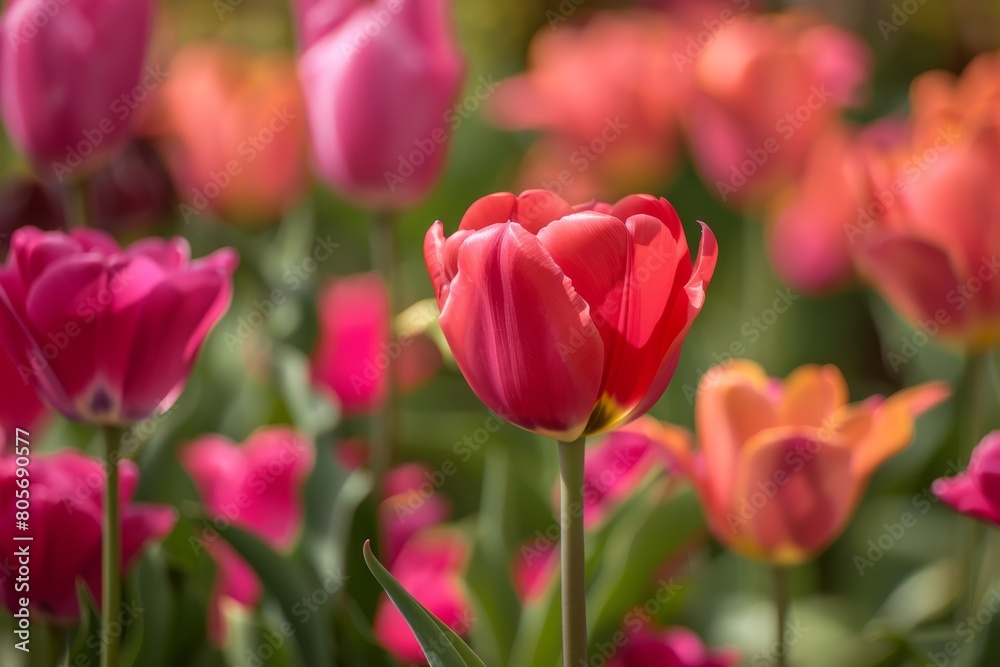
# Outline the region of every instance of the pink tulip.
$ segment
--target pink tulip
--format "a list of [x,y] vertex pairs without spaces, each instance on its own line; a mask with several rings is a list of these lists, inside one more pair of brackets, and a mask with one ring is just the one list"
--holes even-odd
[[933,492],[948,505],[960,513],[1000,526],[1000,431],[994,431],[985,437],[973,451],[967,470],[955,477],[938,479],[933,486]]
[[[438,491],[438,487],[435,483],[435,472],[420,464],[406,464],[390,471],[383,481],[383,499],[378,510],[385,564],[390,568],[407,542],[415,535],[426,529],[448,520],[452,513],[451,504]],[[445,474],[437,471],[438,475]]]
[[526,604],[532,604],[541,600],[559,574],[559,560],[558,541],[551,540],[542,533],[522,544],[513,560],[512,569],[513,575],[512,580],[519,599]]
[[320,294],[318,307],[320,324],[319,338],[313,355],[312,370],[314,383],[332,392],[343,411],[349,415],[365,414],[377,410],[386,399],[389,379],[387,369],[390,363],[395,363],[394,373],[400,390],[406,392],[418,386],[436,372],[442,361],[437,347],[425,335],[401,336],[391,339],[391,318],[388,293],[383,281],[377,274],[359,274],[334,281]]
[[[189,444],[182,452],[180,460],[194,482],[206,511],[221,530],[231,524],[252,533],[276,549],[287,551],[294,545],[303,522],[302,488],[314,462],[314,448],[309,440],[288,427],[273,426],[260,429],[251,435],[243,445],[238,445],[219,435],[206,435]],[[220,574],[213,588],[209,627],[211,639],[218,645],[225,643],[226,629],[222,612],[223,599],[228,598],[247,606],[256,605],[261,593],[261,584],[255,573],[221,537],[204,535],[206,549],[216,562]]]
[[675,452],[694,483],[710,528],[718,540],[737,553],[771,563],[789,565],[800,564],[820,553],[843,531],[857,506],[872,474],[887,459],[910,445],[916,418],[948,397],[950,391],[944,383],[932,382],[909,388],[888,397],[874,396],[857,403],[848,403],[848,390],[842,374],[835,366],[802,366],[783,380],[768,377],[758,364],[745,360],[735,360],[706,372],[699,385],[695,407],[699,449],[693,452],[689,436],[680,429],[671,430],[663,443]]
[[12,0],[2,18],[0,49],[0,111],[14,145],[39,165],[49,166],[60,181],[69,176],[76,168],[120,145],[127,138],[141,101],[163,80],[164,73],[154,70],[142,75],[156,6],[155,0]]
[[725,202],[760,205],[798,176],[817,137],[822,136],[844,107],[856,104],[871,69],[871,56],[862,41],[853,35],[801,12],[789,11],[778,14],[740,14],[709,42],[693,65],[696,92],[687,119],[695,160],[708,187]]
[[17,369],[4,350],[0,349],[0,453],[7,451],[6,447],[12,447],[16,437],[17,430],[22,429],[30,433],[44,411],[45,406],[34,390],[25,387],[18,376]]
[[484,197],[470,206],[456,233],[446,240],[441,222],[436,222],[426,234],[424,253],[441,312],[440,325],[459,366],[476,395],[494,412],[522,428],[565,441],[613,429],[645,413],[661,397],[674,371],[685,334],[702,306],[716,260],[716,240],[707,226],[693,265],[679,218],[669,202],[646,195],[629,196],[614,205],[598,204],[591,210],[575,210],[553,193],[537,190],[517,196],[505,192]]
[[169,408],[183,389],[205,337],[228,307],[237,255],[230,249],[222,249],[203,259],[191,261],[187,240],[145,238],[122,250],[110,236],[92,229],[76,229],[69,233],[46,232],[31,227],[19,229],[12,238],[12,250],[0,272],[0,332],[23,383],[30,383],[47,401],[71,419],[102,424],[125,424]]
[[[82,580],[99,604],[101,597],[101,510],[105,479],[105,463],[68,450],[52,455],[32,454],[30,465],[30,508],[29,529],[23,532],[15,528],[15,491],[24,488],[18,481],[25,479],[16,474],[17,460],[12,456],[0,457],[0,563],[12,566],[19,561],[15,549],[24,544],[30,544],[31,558],[30,602],[32,614],[55,623],[74,624],[80,620],[80,605],[77,594],[77,581]],[[171,506],[130,502],[138,486],[139,476],[137,467],[130,460],[119,463],[122,528],[122,564],[126,572],[149,542],[161,540],[170,533],[176,520],[176,513]],[[9,611],[14,612],[25,592],[16,588],[16,576],[0,577],[0,597]],[[15,536],[27,536],[35,538],[30,543],[14,541]]]
[[380,0],[369,2],[334,0],[297,0],[303,51],[299,70],[316,163],[323,178],[345,196],[371,207],[396,208],[407,206],[424,197],[433,188],[443,168],[453,121],[451,109],[461,85],[464,66],[449,25],[449,2],[445,0],[406,1]]
[[710,652],[696,635],[685,628],[675,627],[664,630],[649,628],[644,629],[638,634],[627,638],[626,642],[609,664],[609,667],[733,667],[739,663],[740,657],[735,651]]
[[996,185],[1000,170],[1000,117],[995,108],[1000,89],[1000,53],[990,53],[973,60],[959,78],[940,72],[929,72],[915,79],[911,91],[913,137],[904,145],[888,153],[874,179],[881,205],[869,213],[854,240],[858,270],[900,313],[927,334],[972,349],[990,349],[1000,342],[1000,260],[996,252],[1000,245],[1000,199]]
[[[470,552],[470,546],[462,534],[452,529],[438,528],[423,531],[406,542],[390,572],[410,594],[440,620],[459,635],[465,635],[472,629],[473,621],[472,609],[462,577]],[[383,595],[376,610],[373,629],[377,641],[399,660],[411,664],[428,664],[423,652],[401,614],[387,597]]]

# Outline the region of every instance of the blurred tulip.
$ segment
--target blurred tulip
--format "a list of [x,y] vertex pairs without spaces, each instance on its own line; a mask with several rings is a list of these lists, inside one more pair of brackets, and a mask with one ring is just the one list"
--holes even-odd
[[169,408],[182,391],[204,339],[228,307],[232,289],[231,277],[238,260],[235,252],[226,248],[193,262],[186,239],[145,238],[123,249],[106,233],[80,228],[67,233],[42,231],[29,226],[14,233],[11,251],[0,273],[0,326],[5,344],[23,382],[32,385],[54,407],[71,419],[98,424],[126,424]]
[[15,442],[17,428],[30,432],[42,414],[45,406],[33,388],[24,386],[16,367],[5,350],[0,349],[0,455]]
[[916,79],[911,90],[913,137],[908,144],[886,157],[884,169],[874,177],[880,205],[872,209],[853,236],[859,270],[902,315],[931,337],[937,335],[972,349],[984,349],[1000,344],[1000,260],[1000,195],[995,185],[1000,173],[1000,53],[982,55],[970,64],[960,79],[935,71]]
[[935,481],[933,491],[939,498],[956,511],[971,517],[989,522],[1000,527],[1000,431],[993,431],[985,437],[973,451],[967,471],[952,478],[942,478]]
[[65,204],[57,193],[39,181],[28,178],[20,178],[4,183],[0,191],[0,257],[5,257],[9,248],[12,234],[21,227],[34,226],[47,231],[64,229],[66,225],[66,217]]
[[[272,426],[256,430],[243,445],[238,445],[219,435],[205,435],[191,443],[181,452],[181,463],[192,479],[207,513],[221,526],[234,525],[250,532],[276,549],[287,551],[294,545],[303,523],[303,487],[314,462],[314,447],[307,438],[288,427]],[[203,538],[203,544],[217,564],[218,577],[213,587],[209,626],[210,638],[218,645],[225,643],[226,629],[222,608],[224,597],[248,606],[256,605],[261,593],[261,583],[251,567],[218,535]]]
[[700,451],[692,453],[689,438],[676,430],[668,443],[679,455],[698,492],[712,532],[731,549],[749,557],[786,565],[801,563],[818,554],[841,533],[857,505],[872,473],[883,461],[906,448],[913,438],[915,417],[947,398],[949,391],[945,384],[932,381],[887,397],[873,396],[859,403],[847,404],[847,385],[836,366],[802,366],[783,381],[768,377],[759,365],[742,359],[708,370],[700,381],[695,408]]
[[276,54],[257,54],[221,44],[204,43],[187,46],[174,57],[170,65],[171,75],[160,96],[160,113],[155,128],[179,193],[182,215],[186,221],[207,209],[228,221],[253,225],[275,222],[304,195],[308,180],[304,110],[292,59]]
[[433,471],[420,464],[406,464],[389,471],[383,481],[383,499],[378,510],[382,539],[382,548],[387,566],[391,567],[409,539],[423,530],[446,521],[452,516],[451,504],[438,491],[447,476],[444,471]]
[[708,651],[696,634],[682,627],[674,627],[663,630],[647,628],[634,636],[629,637],[613,659],[608,663],[609,667],[701,667],[735,667],[740,661],[740,657],[736,652],[728,650],[716,653]]
[[[15,530],[15,490],[19,488],[16,459],[11,455],[0,459],[0,562],[11,565],[18,562],[17,547],[25,543],[14,541],[15,536],[32,536],[30,597],[12,575],[0,578],[0,595],[4,604],[12,613],[20,608],[19,600],[27,596],[30,600],[32,617],[66,625],[76,624],[80,619],[80,604],[77,594],[77,582],[82,579],[99,605],[101,598],[101,511],[107,464],[68,450],[52,455],[32,454],[30,465],[30,527],[27,533]],[[132,461],[119,462],[122,529],[122,563],[124,572],[131,566],[148,543],[161,540],[172,531],[177,513],[169,505],[130,503],[140,480],[138,470]]]
[[448,142],[457,117],[452,107],[461,85],[464,66],[449,24],[449,1],[402,2],[395,0],[344,3],[340,0],[296,0],[303,50],[298,66],[312,138],[313,153],[322,178],[345,196],[372,208],[403,208],[421,199],[434,187],[445,164]]
[[344,412],[349,415],[365,414],[377,410],[386,399],[389,378],[386,370],[390,362],[398,360],[393,372],[400,390],[406,392],[420,385],[438,370],[443,360],[435,344],[423,334],[401,335],[392,341],[388,294],[384,282],[378,275],[369,273],[351,276],[333,281],[320,295],[318,308],[320,331],[312,363],[313,382],[331,391]]
[[[432,614],[459,635],[465,635],[472,629],[473,619],[472,609],[462,575],[468,561],[471,549],[465,537],[455,529],[438,528],[424,531],[410,539],[404,546],[390,571],[405,589]],[[403,617],[389,599],[383,594],[377,607],[373,629],[377,641],[399,660],[411,664],[429,664],[418,642]]]
[[543,534],[536,533],[536,537],[522,544],[513,560],[512,569],[512,581],[519,599],[525,604],[532,604],[541,600],[558,575],[560,562],[559,558],[558,541],[551,539]]
[[575,210],[551,192],[536,190],[517,196],[505,192],[484,197],[469,207],[456,233],[445,240],[442,222],[436,222],[426,234],[424,253],[441,311],[440,325],[459,366],[476,395],[494,412],[522,428],[565,441],[610,430],[643,414],[661,397],[674,371],[685,334],[704,302],[705,292],[715,266],[717,249],[712,233],[704,224],[701,244],[693,266],[679,218],[669,202],[646,195],[631,195],[614,205],[598,204],[591,210]]
[[56,4],[48,0],[13,0],[5,11],[0,28],[5,36],[0,47],[0,108],[7,131],[16,147],[40,166],[50,167],[61,182],[79,167],[120,145],[127,137],[137,109],[150,90],[161,83],[166,74],[152,68],[142,75],[156,6],[155,0],[62,0]]
[[91,213],[96,225],[109,230],[124,230],[157,222],[170,216],[172,201],[172,187],[166,169],[153,149],[146,141],[137,140],[129,143],[114,162],[93,175],[90,185],[90,203],[93,209]]
[[672,173],[678,148],[678,111],[686,101],[685,88],[675,57],[681,47],[682,30],[657,12],[598,12],[582,27],[561,26],[540,31],[531,44],[528,72],[505,80],[490,102],[491,114],[500,126],[515,130],[540,129],[552,134],[535,145],[520,181],[528,187],[544,186],[568,197],[575,193],[580,201],[660,186]]
[[687,119],[695,161],[709,187],[722,201],[742,205],[761,205],[800,173],[816,140],[837,119],[843,107],[857,104],[871,69],[871,57],[864,43],[852,34],[796,10],[774,14],[742,14],[731,21],[704,48],[693,65],[695,91]]

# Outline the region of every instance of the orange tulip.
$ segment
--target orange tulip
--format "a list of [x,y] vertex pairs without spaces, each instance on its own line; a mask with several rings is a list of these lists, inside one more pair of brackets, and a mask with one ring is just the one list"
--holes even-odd
[[695,405],[699,450],[692,451],[689,437],[682,430],[668,431],[669,441],[694,483],[712,531],[728,548],[747,556],[782,565],[796,565],[818,554],[841,533],[857,505],[872,473],[884,460],[906,448],[913,438],[914,418],[945,399],[951,393],[944,383],[932,382],[913,387],[886,398],[876,395],[859,403],[847,404],[848,390],[840,370],[833,366],[801,366],[783,381],[768,377],[760,366],[748,360],[736,360],[705,373],[700,383]]

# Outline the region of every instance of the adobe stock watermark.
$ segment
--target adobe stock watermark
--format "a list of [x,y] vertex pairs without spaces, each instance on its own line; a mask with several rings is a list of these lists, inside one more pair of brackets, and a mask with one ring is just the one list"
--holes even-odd
[[596,642],[588,660],[581,659],[579,667],[605,667],[612,662],[619,651],[627,645],[631,636],[639,633],[648,628],[659,616],[662,610],[682,592],[683,586],[674,582],[673,576],[668,579],[659,578],[656,592],[643,602],[632,607],[624,617],[624,629],[616,631],[607,642]]
[[448,142],[449,137],[489,98],[501,84],[493,80],[493,74],[480,76],[473,91],[451,107],[442,116],[442,124],[432,130],[428,136],[413,141],[413,149],[407,153],[398,155],[397,171],[385,171],[384,176],[386,184],[392,193],[409,178]]
[[955,639],[948,642],[943,646],[941,651],[928,651],[926,655],[931,662],[925,663],[924,667],[947,667],[954,659],[958,658],[964,648],[973,643],[978,635],[987,630],[997,614],[1000,613],[1000,588],[995,587],[990,590],[989,595],[979,606],[975,612],[971,613],[955,626]]
[[297,117],[286,105],[279,109],[274,107],[265,125],[256,132],[248,135],[237,146],[237,154],[240,159],[230,159],[222,169],[209,171],[208,180],[199,187],[192,188],[189,203],[181,203],[178,209],[186,224],[188,224],[207,208],[232,182],[234,178],[242,173],[244,166],[254,162],[266,149]]
[[872,201],[866,206],[858,205],[857,210],[858,215],[855,222],[844,226],[844,230],[849,242],[853,244],[877,224],[877,220],[886,214],[900,196],[909,190],[932,165],[957,142],[961,135],[953,126],[939,129],[931,146],[918,153],[912,154],[901,166],[901,175],[893,179],[889,186],[876,193],[872,192]]
[[753,656],[750,662],[751,667],[765,667],[782,663],[782,657],[786,657],[791,648],[798,644],[801,640],[810,630],[809,626],[805,626],[797,619],[790,619],[782,635],[782,641],[777,640]]
[[902,0],[902,2],[894,2],[891,7],[892,10],[888,18],[879,18],[876,24],[884,41],[888,41],[893,33],[898,32],[918,11],[922,6],[926,4],[927,0]]
[[728,7],[721,10],[716,18],[709,18],[702,21],[703,29],[697,33],[688,36],[684,52],[675,50],[672,55],[673,61],[679,72],[683,72],[685,67],[693,64],[701,56],[705,49],[719,37],[727,26],[735,20],[739,14],[749,9],[751,0],[730,0],[731,4],[735,6],[735,10]]
[[35,3],[25,20],[21,21],[16,30],[7,32],[7,38],[11,44],[13,53],[17,53],[21,46],[26,44],[37,36],[40,30],[46,27],[49,23],[71,0],[44,0],[40,3]]
[[595,161],[608,150],[611,145],[617,142],[630,126],[621,120],[620,116],[606,118],[599,134],[588,142],[577,146],[569,156],[568,162],[574,169],[564,169],[559,172],[554,180],[541,180],[540,187],[559,196],[575,182],[576,178],[586,172]]
[[728,180],[718,180],[715,185],[720,199],[725,202],[765,166],[772,156],[780,151],[784,141],[788,141],[814,117],[815,113],[822,109],[833,96],[833,92],[824,84],[811,86],[808,95],[802,103],[776,121],[774,127],[777,136],[769,136],[759,146],[748,148],[745,153],[747,158],[732,166]]
[[989,256],[983,256],[970,277],[958,283],[947,292],[945,296],[947,307],[938,308],[930,318],[918,320],[916,328],[910,333],[900,336],[899,346],[887,352],[887,359],[893,371],[897,371],[917,357],[920,351],[934,339],[954,318],[958,316],[981,294],[984,289],[1000,272],[1000,260],[995,253]]
[[83,130],[81,139],[75,145],[65,145],[65,156],[63,161],[53,161],[51,167],[55,176],[60,183],[84,163],[85,159],[98,151],[106,139],[123,124],[127,123],[132,115],[157,87],[165,81],[169,73],[161,69],[159,65],[146,67],[144,75],[135,87],[115,98],[109,108],[109,114],[96,123],[94,127]]

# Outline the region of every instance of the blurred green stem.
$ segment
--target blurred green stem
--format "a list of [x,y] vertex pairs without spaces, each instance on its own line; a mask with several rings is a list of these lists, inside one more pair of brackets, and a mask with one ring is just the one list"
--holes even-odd
[[[392,465],[397,435],[397,415],[396,361],[389,356],[388,365],[384,371],[387,375],[387,387],[386,396],[378,413],[373,416],[371,451],[376,490],[380,488],[382,478]],[[392,336],[398,299],[397,257],[398,253],[396,229],[397,223],[395,214],[390,211],[377,211],[373,217],[371,244],[372,263],[375,269],[382,277],[386,286],[388,297],[388,309],[390,316],[390,336]]]
[[563,667],[578,667],[587,663],[587,639],[583,486],[585,454],[585,439],[582,437],[572,442],[559,442],[559,453],[561,484],[561,537],[560,550],[562,581],[562,615]]
[[[969,352],[965,377],[965,391],[968,414],[965,420],[966,430],[959,445],[960,451],[969,453],[983,436],[986,396],[989,390],[989,375],[986,367],[989,360],[984,352]],[[984,551],[985,528],[979,521],[971,521],[968,525],[967,538],[965,544],[963,569],[959,575],[966,590],[966,600],[964,605],[958,605],[956,611],[960,614],[965,613],[974,614],[978,603],[978,591],[983,583],[979,565]]]
[[774,595],[776,618],[777,667],[786,667],[788,663],[787,654],[789,648],[785,641],[785,631],[787,624],[788,609],[790,600],[788,581],[788,570],[786,566],[780,565],[773,565],[774,583]]
[[68,220],[68,226],[92,227],[92,202],[90,196],[90,180],[87,178],[80,178],[71,185],[67,186],[70,190],[70,196],[72,200],[72,214]]
[[118,633],[108,631],[114,623],[120,606],[121,590],[121,529],[119,507],[119,479],[118,464],[122,431],[120,427],[107,425],[103,427],[107,472],[105,492],[103,498],[102,565],[102,587],[101,606],[102,630],[104,638],[103,649],[101,653],[101,667],[118,667],[120,638]]

